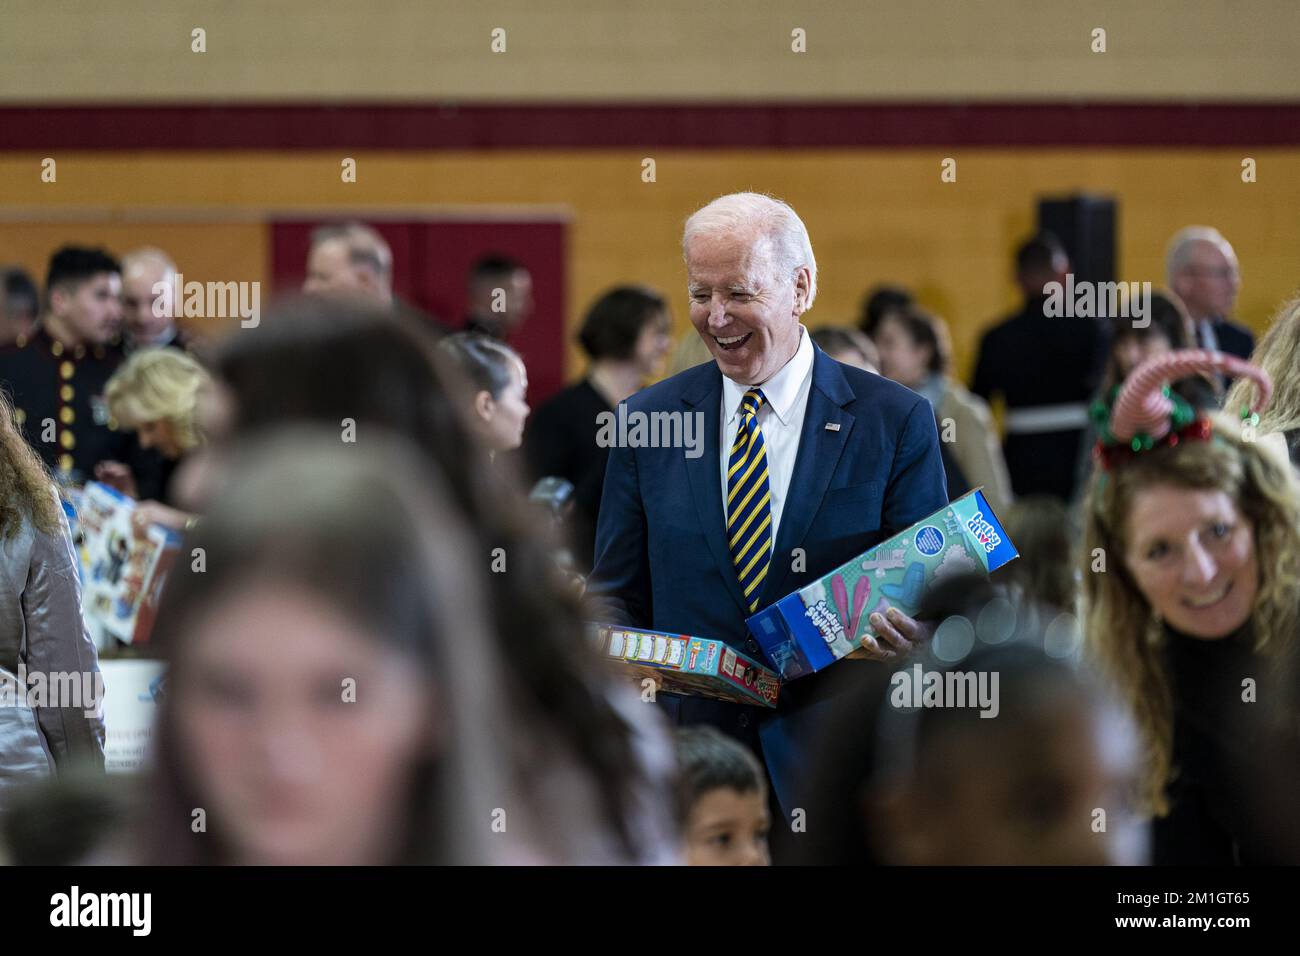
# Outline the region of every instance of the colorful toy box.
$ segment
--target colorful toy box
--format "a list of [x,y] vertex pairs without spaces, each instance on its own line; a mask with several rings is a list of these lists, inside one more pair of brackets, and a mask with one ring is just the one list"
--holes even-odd
[[182,536],[160,525],[151,525],[143,537],[136,534],[131,523],[137,502],[110,487],[90,481],[74,501],[82,582],[82,612],[87,627],[100,652],[116,649],[119,644],[143,644],[149,640],[163,585],[178,556]]
[[616,662],[621,671],[636,680],[653,679],[659,691],[719,699],[737,703],[775,708],[781,681],[771,670],[719,640],[604,624],[592,625],[593,640],[602,657]]
[[1017,552],[982,493],[976,489],[816,581],[774,603],[746,620],[750,630],[783,680],[791,680],[820,670],[858,648],[864,635],[875,635],[868,616],[895,606],[906,615],[914,614],[927,587],[935,580],[963,572],[990,573],[1016,557]]

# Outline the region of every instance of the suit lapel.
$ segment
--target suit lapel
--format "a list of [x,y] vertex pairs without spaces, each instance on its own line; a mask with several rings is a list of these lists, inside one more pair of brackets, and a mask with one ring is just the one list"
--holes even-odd
[[704,428],[703,453],[699,458],[686,458],[686,469],[700,525],[714,559],[733,599],[744,616],[749,614],[727,543],[726,527],[721,492],[720,447],[722,387],[722,376],[715,363],[709,362],[711,374],[702,377],[684,392],[682,400],[692,411],[703,414]]
[[[855,396],[836,363],[815,347],[812,381],[794,467],[781,518],[771,566],[763,587],[759,607],[765,607],[789,593],[793,549],[801,544],[820,506],[850,435],[856,418],[842,407],[852,402]],[[827,430],[826,423],[838,424],[838,430]]]

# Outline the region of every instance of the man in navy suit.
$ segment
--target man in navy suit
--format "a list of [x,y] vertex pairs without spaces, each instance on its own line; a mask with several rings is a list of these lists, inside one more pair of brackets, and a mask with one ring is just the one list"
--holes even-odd
[[[612,447],[598,517],[596,563],[587,588],[600,617],[615,623],[720,639],[762,661],[761,651],[746,629],[746,618],[944,506],[948,500],[933,411],[926,399],[882,377],[838,363],[814,346],[799,319],[815,299],[817,270],[807,230],[787,204],[756,193],[722,196],[690,216],[683,237],[692,323],[714,358],[628,398],[627,412],[690,417],[702,439],[688,448]],[[775,793],[787,814],[812,744],[826,733],[856,731],[817,727],[819,674],[785,685],[778,711],[663,693],[657,700],[675,724],[710,723],[745,742],[764,758]],[[870,641],[853,655],[880,662],[900,658],[929,636],[930,628],[893,610],[889,620],[872,617],[879,641]]]
[[1240,275],[1237,258],[1231,245],[1221,233],[1211,227],[1193,226],[1180,231],[1170,242],[1167,258],[1167,275],[1169,286],[1181,299],[1188,313],[1190,347],[1222,351],[1246,359],[1250,358],[1254,345],[1254,337],[1249,328],[1228,319],[1240,288]]

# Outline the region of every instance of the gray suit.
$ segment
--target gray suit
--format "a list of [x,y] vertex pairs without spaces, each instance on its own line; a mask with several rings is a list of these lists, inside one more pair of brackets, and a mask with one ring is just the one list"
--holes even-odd
[[[101,717],[87,717],[84,711],[94,707],[26,707],[27,692],[34,674],[44,674],[49,692],[58,673],[74,674],[81,685],[99,681],[98,655],[82,619],[80,577],[67,522],[60,507],[58,532],[45,534],[26,519],[10,537],[0,539],[0,679],[6,682],[0,690],[0,802],[7,787],[78,762],[103,767],[104,725]],[[26,673],[27,683],[19,682],[19,673]],[[48,703],[67,703],[48,697]]]

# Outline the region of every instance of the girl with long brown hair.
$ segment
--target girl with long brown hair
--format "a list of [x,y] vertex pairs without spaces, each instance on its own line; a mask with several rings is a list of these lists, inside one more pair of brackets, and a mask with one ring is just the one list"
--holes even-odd
[[[57,491],[43,463],[24,440],[14,420],[13,406],[0,392],[0,703],[0,806],[9,786],[84,762],[103,768],[104,727],[98,715],[98,657],[83,621],[78,563]],[[75,687],[91,690],[91,699],[62,700]]]

